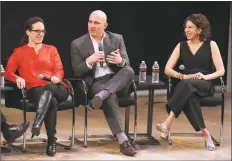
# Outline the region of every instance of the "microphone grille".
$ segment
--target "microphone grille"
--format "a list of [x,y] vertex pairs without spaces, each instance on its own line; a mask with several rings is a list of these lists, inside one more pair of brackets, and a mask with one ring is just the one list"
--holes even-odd
[[104,51],[103,46],[104,45],[100,42],[98,43],[99,49],[99,51]]
[[38,79],[43,79],[44,75],[43,77],[43,74],[39,74],[38,77]]
[[182,63],[179,67],[180,70],[184,70],[185,68],[185,67]]

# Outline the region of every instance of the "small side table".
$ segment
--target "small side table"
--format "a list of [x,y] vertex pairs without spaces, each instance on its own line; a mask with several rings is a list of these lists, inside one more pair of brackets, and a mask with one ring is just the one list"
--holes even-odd
[[148,109],[147,126],[147,132],[145,133],[139,133],[136,135],[141,136],[145,136],[149,139],[146,141],[141,141],[137,144],[144,145],[160,145],[159,141],[152,136],[152,127],[153,121],[154,103],[154,90],[160,89],[164,89],[167,88],[164,82],[160,81],[158,82],[160,83],[152,83],[152,77],[151,75],[147,75],[147,81],[143,83],[139,83],[139,77],[137,74],[134,79],[135,82],[137,86],[137,91],[148,90],[149,90],[148,103]]

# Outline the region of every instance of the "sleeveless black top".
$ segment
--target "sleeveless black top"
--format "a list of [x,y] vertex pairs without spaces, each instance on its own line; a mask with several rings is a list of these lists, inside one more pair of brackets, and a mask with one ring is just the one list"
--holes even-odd
[[205,75],[208,74],[212,73],[214,68],[213,69],[212,58],[211,49],[210,45],[210,41],[204,41],[200,48],[196,51],[195,55],[193,55],[186,41],[182,41],[181,43],[180,41],[180,61],[179,63],[184,65],[186,69],[184,73],[187,74],[193,74],[199,72],[200,72]]

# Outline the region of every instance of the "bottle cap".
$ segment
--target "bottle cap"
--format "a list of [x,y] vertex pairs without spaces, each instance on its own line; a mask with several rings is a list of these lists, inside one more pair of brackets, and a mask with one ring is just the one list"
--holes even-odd
[[1,67],[0,72],[5,72],[5,71],[2,64]]

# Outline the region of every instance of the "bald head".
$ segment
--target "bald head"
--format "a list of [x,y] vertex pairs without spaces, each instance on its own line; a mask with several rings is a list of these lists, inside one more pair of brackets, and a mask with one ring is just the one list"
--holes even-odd
[[95,16],[101,19],[102,21],[107,22],[107,17],[105,13],[102,11],[100,10],[96,10],[94,11],[89,15],[91,16]]
[[88,26],[88,30],[90,34],[93,38],[97,40],[101,40],[104,33],[104,31],[108,25],[107,21],[107,17],[105,13],[103,11],[99,10],[96,10],[92,12],[89,17]]

